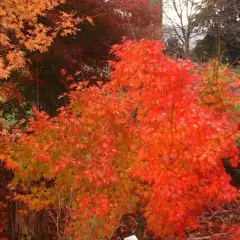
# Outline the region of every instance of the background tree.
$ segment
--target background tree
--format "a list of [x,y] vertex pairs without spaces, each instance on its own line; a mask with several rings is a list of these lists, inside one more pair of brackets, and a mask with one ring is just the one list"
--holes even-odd
[[238,51],[233,53],[227,46],[223,41],[221,41],[219,46],[219,39],[216,39],[216,37],[212,35],[208,34],[202,39],[197,41],[195,48],[194,46],[194,51],[196,58],[197,61],[202,62],[207,62],[217,57],[218,57],[218,59],[227,64],[232,62],[234,58],[233,54],[237,56],[238,52]]
[[219,0],[217,1],[206,1],[202,6],[201,11],[199,15],[199,19],[203,27],[207,28],[207,32],[211,35],[221,39],[228,43],[232,46],[239,46],[240,42],[240,1],[238,0],[229,1],[225,0]]
[[174,58],[182,58],[183,54],[184,51],[182,46],[177,37],[172,36],[168,38],[165,43],[166,47],[165,52],[168,56],[170,56]]
[[168,31],[170,30],[171,34],[174,34],[180,41],[184,48],[184,57],[189,58],[191,54],[190,51],[191,46],[191,41],[201,34],[198,27],[198,21],[197,17],[202,5],[202,1],[190,0],[167,0],[164,5],[164,15],[166,19],[168,27]]
[[[216,1],[205,1],[200,12],[198,17],[199,21],[199,27],[203,29],[207,34],[204,41],[206,46],[207,40],[211,46],[212,45],[209,41],[210,38],[214,39],[215,44],[217,49],[218,47],[221,51],[221,55],[224,51],[226,56],[228,54],[232,63],[236,63],[239,57],[240,53],[240,9],[240,2],[237,0],[230,1],[222,0]],[[223,60],[227,59],[224,56]]]

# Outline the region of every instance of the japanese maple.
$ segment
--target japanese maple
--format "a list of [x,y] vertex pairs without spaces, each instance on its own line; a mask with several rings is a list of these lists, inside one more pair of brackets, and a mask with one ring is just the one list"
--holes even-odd
[[112,75],[114,85],[129,86],[126,95],[134,99],[137,110],[137,118],[140,123],[136,125],[141,141],[141,146],[138,150],[138,154],[136,158],[136,163],[132,170],[132,174],[152,189],[146,200],[145,215],[147,219],[149,228],[158,234],[167,236],[182,232],[187,226],[194,227],[196,223],[196,217],[210,202],[216,204],[236,198],[236,191],[229,183],[229,177],[223,170],[222,157],[227,156],[231,158],[232,163],[236,166],[238,161],[238,152],[235,142],[235,132],[237,132],[237,126],[231,122],[224,116],[220,116],[208,108],[199,106],[199,101],[197,84],[200,77],[190,74],[192,64],[180,60],[176,62],[170,59],[162,53],[163,44],[145,40],[138,43],[127,42],[121,46],[116,46],[114,50],[121,61],[114,63],[115,69]]
[[[192,65],[189,61],[173,60],[163,54],[164,45],[159,41],[142,40],[138,42],[128,41],[113,47],[113,52],[118,59],[111,63],[114,69],[111,75],[111,80],[108,84],[89,87],[87,83],[70,85],[72,89],[68,94],[70,105],[61,108],[58,116],[53,118],[42,112],[36,112],[28,127],[15,144],[6,146],[7,165],[15,170],[15,176],[11,184],[12,189],[17,189],[15,198],[22,201],[32,210],[47,209],[56,224],[58,237],[71,236],[75,239],[110,239],[123,214],[134,212],[138,206],[146,218],[148,229],[159,235],[166,237],[177,236],[184,238],[186,227],[197,228],[197,218],[206,208],[228,201],[234,200],[237,196],[236,189],[230,185],[230,178],[225,172],[221,157],[227,156],[235,167],[238,161],[238,152],[234,137],[238,127],[225,116],[201,104],[198,85],[199,77],[191,72]],[[58,221],[64,218],[64,224]]]
[[[131,104],[128,108],[126,101],[113,94],[107,93],[108,89],[95,87],[87,89],[79,86],[79,90],[70,93],[70,106],[62,109],[58,117],[50,118],[47,114],[36,112],[36,118],[32,119],[27,132],[22,136],[14,147],[9,149],[12,154],[11,160],[7,160],[7,166],[15,168],[15,178],[10,186],[20,188],[23,194],[16,193],[16,199],[24,202],[31,210],[51,209],[59,210],[68,225],[62,229],[58,230],[58,235],[62,235],[64,230],[75,239],[89,239],[89,234],[93,240],[111,235],[123,214],[133,211],[137,198],[133,193],[134,184],[130,176],[130,169],[134,161],[135,154],[134,147],[130,147],[135,138],[135,133],[130,127],[133,121],[130,113]],[[52,215],[54,219],[58,216]]]
[[26,68],[26,60],[25,56],[27,52],[38,51],[42,53],[47,51],[53,41],[58,35],[65,36],[69,34],[75,34],[78,30],[77,25],[84,20],[90,20],[90,18],[83,18],[75,17],[75,14],[71,12],[66,12],[60,11],[53,17],[48,17],[47,23],[43,21],[44,17],[51,15],[51,12],[65,2],[65,0],[31,0],[27,1],[17,0],[2,0],[0,3],[0,44],[1,48],[0,55],[0,79],[9,77],[11,70]]

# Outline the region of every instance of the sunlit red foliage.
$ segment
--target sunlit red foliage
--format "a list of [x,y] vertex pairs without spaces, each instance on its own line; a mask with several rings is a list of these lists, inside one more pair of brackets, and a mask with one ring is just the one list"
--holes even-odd
[[[61,108],[58,116],[53,118],[44,113],[35,112],[35,118],[30,121],[28,128],[16,143],[5,148],[9,168],[14,163],[15,177],[11,185],[15,189],[21,189],[21,193],[16,191],[16,199],[23,201],[31,209],[36,210],[45,209],[59,211],[66,222],[66,227],[57,228],[60,235],[70,235],[77,239],[110,239],[122,215],[135,211],[138,206],[146,217],[148,229],[159,235],[167,237],[176,235],[183,239],[186,227],[197,228],[197,218],[206,208],[228,201],[234,200],[237,196],[235,188],[230,185],[230,177],[225,173],[222,158],[227,156],[235,167],[238,161],[238,152],[234,137],[238,127],[226,117],[201,104],[198,86],[199,77],[191,73],[192,63],[172,60],[162,53],[164,48],[161,42],[146,40],[138,42],[127,41],[121,45],[113,46],[113,52],[119,60],[112,62],[113,70],[110,83],[98,86],[87,87],[87,83],[71,85],[72,89],[68,95],[70,103],[67,107]],[[51,215],[56,220],[58,215]]]
[[129,86],[127,94],[129,98],[133,98],[137,109],[137,118],[139,122],[136,127],[141,138],[141,146],[138,150],[135,166],[132,170],[133,176],[137,177],[144,183],[151,186],[152,190],[147,202],[145,213],[150,229],[159,234],[170,235],[183,232],[186,226],[194,227],[197,215],[212,201],[216,204],[233,199],[237,192],[229,183],[229,176],[225,175],[221,157],[230,156],[232,163],[236,166],[238,159],[238,151],[235,143],[234,134],[237,130],[237,126],[224,117],[219,116],[209,109],[199,106],[198,90],[195,86],[199,78],[189,73],[191,63],[180,61],[176,62],[163,55],[161,51],[163,47],[161,43],[154,43],[150,41],[142,41],[138,43],[127,42],[123,45],[113,48],[121,60],[115,64],[115,70],[112,75],[115,85]]

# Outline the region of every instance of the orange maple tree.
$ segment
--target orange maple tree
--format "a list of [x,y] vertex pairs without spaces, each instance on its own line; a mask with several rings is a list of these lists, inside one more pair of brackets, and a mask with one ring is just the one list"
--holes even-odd
[[111,75],[111,80],[108,84],[90,87],[85,83],[79,84],[73,83],[69,95],[69,105],[61,108],[58,116],[53,118],[42,112],[35,111],[35,117],[31,120],[25,133],[21,135],[15,144],[6,144],[3,157],[7,160],[7,166],[14,169],[15,173],[11,186],[15,190],[15,198],[22,201],[32,210],[48,210],[56,225],[59,239],[71,236],[75,239],[110,239],[123,214],[134,212],[139,207],[146,218],[148,229],[159,235],[166,237],[177,236],[183,239],[186,228],[197,228],[197,218],[206,208],[236,199],[237,195],[236,189],[230,185],[230,177],[225,173],[222,158],[227,156],[235,167],[238,162],[238,150],[235,143],[236,124],[227,117],[203,105],[199,96],[198,76],[192,73],[192,65],[189,61],[173,60],[163,54],[164,45],[157,41],[143,40],[139,42],[126,41],[121,45],[113,46],[113,52],[119,60],[111,63],[114,69]]
[[239,78],[238,74],[231,71],[230,70],[228,65],[221,64],[218,59],[214,59],[208,63],[202,68],[197,69],[205,73],[201,75],[201,80],[199,81],[200,93],[200,97],[203,104],[212,109],[222,114],[226,114],[234,118],[239,117],[239,112],[238,108],[240,104],[239,90],[240,84]]
[[235,142],[234,135],[237,130],[237,125],[229,121],[225,116],[221,116],[207,108],[199,105],[199,89],[196,87],[199,77],[189,73],[192,67],[191,63],[180,60],[176,62],[170,59],[161,52],[164,48],[162,44],[149,41],[142,41],[138,43],[127,42],[123,45],[113,48],[121,61],[114,63],[115,69],[112,75],[113,81],[120,86],[129,85],[127,95],[134,99],[137,109],[137,119],[139,120],[138,131],[141,138],[141,146],[138,150],[135,166],[132,171],[134,176],[139,178],[144,183],[151,187],[152,191],[148,197],[145,212],[150,229],[160,235],[181,234],[186,226],[194,227],[196,223],[196,216],[212,201],[217,204],[225,200],[231,200],[235,195],[235,189],[228,184],[230,178],[224,172],[224,168],[221,160],[222,156],[229,156],[235,167],[238,161],[238,152]]
[[92,21],[91,17],[82,17],[84,18],[75,17],[75,12],[64,12],[59,10],[57,13],[53,14],[53,10],[65,3],[65,0],[31,0],[27,1],[17,0],[2,0],[0,3],[0,72],[0,78],[8,78],[12,70],[21,69],[26,68],[26,56],[27,52],[39,51],[41,53],[46,52],[54,40],[58,35],[65,36],[69,34],[74,34],[79,30],[77,25],[84,20]]

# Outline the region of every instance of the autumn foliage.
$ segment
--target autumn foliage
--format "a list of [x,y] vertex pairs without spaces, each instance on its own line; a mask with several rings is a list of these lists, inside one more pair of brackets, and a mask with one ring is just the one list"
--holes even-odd
[[88,17],[79,18],[75,16],[75,13],[71,12],[58,11],[53,14],[53,10],[60,6],[62,4],[66,2],[65,0],[32,0],[28,1],[16,0],[4,0],[0,2],[0,79],[9,77],[11,71],[18,69],[22,69],[26,67],[27,59],[26,55],[30,52],[38,51],[41,53],[46,52],[58,35],[63,36],[70,34],[75,34],[79,30],[77,25],[84,20],[92,20]]
[[238,74],[233,72],[229,71],[229,66],[223,64],[217,59],[215,59],[206,64],[203,69],[197,69],[200,71],[204,71],[204,73],[201,77],[201,81],[199,81],[200,93],[200,97],[203,104],[208,107],[220,113],[224,113],[226,115],[233,118],[239,116],[239,111],[238,107],[240,104],[239,89],[240,83]]
[[218,112],[205,105],[200,97],[199,76],[192,73],[192,65],[189,61],[173,60],[163,54],[164,47],[161,42],[146,40],[138,42],[127,41],[120,45],[114,46],[112,50],[118,60],[111,62],[114,69],[111,75],[111,80],[108,84],[90,87],[85,83],[71,85],[71,90],[68,95],[69,105],[61,108],[58,117],[50,117],[46,113],[35,111],[35,117],[31,119],[25,133],[21,133],[15,144],[5,146],[5,157],[8,167],[14,169],[15,173],[11,186],[15,191],[15,198],[22,201],[32,210],[48,210],[56,225],[58,237],[71,236],[75,239],[109,239],[113,234],[122,216],[140,209],[146,218],[148,230],[165,237],[176,236],[184,238],[186,228],[194,228],[198,227],[197,218],[205,209],[236,198],[238,193],[230,183],[230,177],[225,173],[222,158],[227,156],[235,167],[238,162],[238,150],[235,143],[237,124],[226,115]]
[[[141,28],[149,30],[148,34],[154,31],[150,26],[161,26],[161,9],[158,3],[154,4],[149,0],[134,1],[120,0],[113,0],[109,1],[99,0],[78,0],[74,1],[68,0],[2,0],[0,3],[0,79],[8,78],[13,70],[23,69],[30,65],[32,60],[31,56],[33,52],[46,53],[58,37],[58,47],[66,47],[59,40],[64,36],[71,35],[75,35],[81,31],[82,23],[87,21],[91,25],[95,25],[95,18],[102,17],[104,23],[100,22],[100,30],[99,35],[109,31],[114,32],[117,28],[120,32],[124,29],[129,29],[121,34],[127,34],[131,31],[131,37],[135,38],[141,36]],[[77,51],[82,53],[83,48],[88,48],[87,44],[82,39],[86,37],[88,41],[91,41],[92,46],[98,54],[104,44],[111,44],[120,40],[107,36],[101,36],[107,39],[101,42],[92,39],[91,32],[95,28],[91,28],[88,36],[77,36],[78,40],[77,44],[68,43],[68,46],[78,48]],[[53,49],[57,52],[63,54],[62,49]],[[67,50],[71,53],[71,48]],[[85,49],[88,53],[89,49]]]

